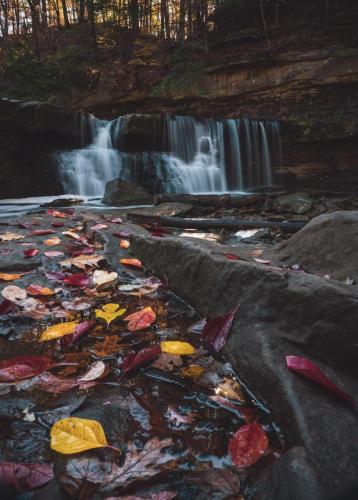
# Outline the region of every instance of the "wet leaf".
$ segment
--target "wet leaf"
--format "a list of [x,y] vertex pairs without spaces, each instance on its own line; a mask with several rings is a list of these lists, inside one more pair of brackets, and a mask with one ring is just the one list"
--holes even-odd
[[213,352],[219,352],[223,348],[227,341],[230,331],[232,325],[236,314],[239,308],[239,304],[233,311],[227,314],[208,320],[203,330],[203,335],[204,343],[206,348]]
[[61,304],[63,308],[69,311],[83,311],[87,310],[91,308],[91,304],[89,302],[85,302],[82,298],[83,297],[78,297],[71,301],[62,301]]
[[73,333],[67,335],[62,338],[61,339],[61,346],[62,348],[66,348],[72,345],[88,334],[95,326],[96,324],[95,320],[90,320],[81,323],[77,325]]
[[82,383],[76,378],[65,378],[63,379],[49,373],[44,373],[34,380],[34,386],[48,393],[60,394],[76,387],[82,389],[86,389],[95,386],[97,382],[88,382]]
[[119,242],[119,247],[123,249],[125,249],[129,248],[130,244],[130,242],[128,240],[122,239]]
[[14,302],[25,299],[27,297],[27,293],[26,290],[14,285],[9,285],[5,287],[4,287],[1,293],[4,298],[10,300],[8,301]]
[[33,249],[28,249],[23,251],[24,255],[26,258],[30,258],[36,256],[39,252],[39,250],[35,248],[31,248]]
[[38,296],[47,296],[54,295],[55,291],[47,287],[42,287],[41,285],[33,284],[34,285],[29,285],[26,289],[26,290],[29,295]]
[[20,278],[24,275],[24,273],[18,274],[12,274],[0,273],[0,280],[5,281],[12,281],[16,280]]
[[307,359],[303,357],[299,356],[286,356],[286,363],[288,368],[292,371],[299,373],[319,385],[332,392],[342,399],[352,404],[356,404],[355,403],[354,399],[348,394],[344,392],[335,384],[313,363]]
[[15,240],[24,239],[25,237],[26,236],[17,233],[5,232],[7,233],[0,234],[0,241],[2,242],[7,241],[11,241]]
[[47,246],[55,246],[60,244],[61,242],[60,238],[56,237],[52,238],[50,238],[43,241],[43,243]]
[[122,258],[124,259],[120,259],[120,263],[124,265],[133,266],[133,267],[142,268],[142,264],[140,260],[139,259],[131,258]]
[[222,254],[229,260],[239,260],[240,258],[240,257],[234,254],[226,253],[227,254]]
[[164,341],[160,343],[162,352],[177,355],[188,355],[196,353],[194,347],[190,344],[186,342],[178,341]]
[[161,352],[160,346],[156,345],[151,346],[141,350],[137,353],[130,353],[125,357],[121,366],[122,373],[128,373],[132,371],[142,365],[151,362],[159,356]]
[[[104,339],[95,343],[94,352],[96,356],[104,357],[122,351],[127,345],[122,343],[122,339],[116,335],[106,335]],[[65,336],[64,340],[67,338]]]
[[146,307],[146,308],[131,314],[124,319],[124,321],[128,321],[128,330],[133,332],[134,331],[142,330],[148,328],[152,323],[156,321],[156,314],[151,307]]
[[189,478],[190,481],[198,484],[200,488],[206,488],[206,483],[209,488],[208,494],[208,498],[217,498],[212,492],[219,492],[223,495],[219,498],[227,499],[225,498],[234,498],[239,500],[240,484],[240,477],[228,468],[226,469],[210,469],[199,472],[193,478]]
[[56,251],[45,251],[44,254],[46,257],[51,258],[61,257],[64,256],[64,252],[55,250]]
[[245,403],[245,398],[240,384],[232,378],[224,377],[224,381],[217,386],[215,390],[216,394],[224,396],[230,399],[238,400]]
[[30,356],[20,356],[5,360],[0,361],[0,382],[12,382],[29,378],[39,375],[56,364],[46,356],[28,355]]
[[53,450],[63,454],[68,454],[77,453],[91,449],[107,446],[107,441],[101,424],[95,420],[84,419],[75,417],[69,417],[56,422],[53,426],[50,433],[51,441],[50,445]]
[[0,461],[0,485],[14,488],[18,492],[24,492],[43,485],[52,480],[54,476],[53,471],[53,466],[45,464],[23,463],[19,463]]
[[266,451],[268,446],[268,438],[266,433],[258,423],[254,422],[255,423],[247,424],[240,428],[229,441],[228,452],[234,464],[239,468],[245,468],[252,465],[257,462]]
[[71,268],[69,267],[74,266],[80,269],[86,270],[87,267],[97,267],[99,262],[105,259],[104,258],[104,257],[100,255],[80,255],[75,257],[74,257],[60,261],[60,265],[64,267]]
[[65,322],[56,324],[49,327],[41,333],[40,341],[48,341],[74,333],[79,323],[78,321],[74,321],[70,322]]
[[64,273],[58,272],[46,272],[45,275],[48,280],[58,281],[62,281],[66,276]]
[[266,260],[258,258],[253,258],[254,261],[261,264],[266,265],[270,265],[271,263],[271,261],[270,260]]
[[199,377],[204,373],[204,369],[202,366],[198,365],[188,365],[190,366],[184,368],[181,370],[181,374],[185,377],[191,378],[195,378],[194,379]]
[[152,493],[144,494],[140,496],[132,495],[128,495],[117,497],[109,497],[105,500],[171,500],[176,497],[179,493],[172,491],[162,491],[158,493]]
[[181,357],[182,356],[163,353],[161,353],[159,357],[154,362],[152,366],[159,369],[167,371],[171,371],[176,367],[182,366],[183,362]]
[[78,380],[80,383],[93,381],[98,379],[102,377],[106,372],[106,366],[104,362],[102,361],[97,361],[91,365],[88,370],[85,374],[78,378]]
[[169,420],[176,425],[185,424],[190,424],[194,422],[195,420],[195,416],[191,415],[183,415],[178,412],[173,406],[169,405],[167,411],[166,415]]
[[73,275],[66,276],[66,277],[63,281],[64,284],[67,285],[81,287],[89,286],[90,280],[85,274],[71,274]]
[[0,307],[0,315],[6,315],[12,312],[16,309],[16,304],[11,301],[7,299],[5,299],[1,302]]
[[111,272],[103,270],[95,270],[93,274],[92,279],[93,283],[98,286],[112,282],[118,278],[118,273],[116,272]]
[[107,326],[108,325],[114,320],[119,317],[124,316],[122,315],[126,312],[125,308],[120,309],[120,305],[118,304],[110,303],[102,306],[102,309],[96,309],[95,312],[96,317],[99,318],[103,319],[107,322]]
[[63,218],[70,219],[71,217],[70,215],[64,212],[59,211],[50,209],[48,211],[47,209],[47,214],[54,217],[59,218]]
[[92,499],[95,494],[103,482],[105,474],[110,473],[111,467],[111,463],[102,462],[96,457],[84,458],[77,458],[67,461],[65,472],[60,479],[61,486],[70,496],[70,498],[75,498]]
[[30,233],[33,235],[46,235],[55,234],[55,231],[51,229],[37,229],[39,230],[34,230]]

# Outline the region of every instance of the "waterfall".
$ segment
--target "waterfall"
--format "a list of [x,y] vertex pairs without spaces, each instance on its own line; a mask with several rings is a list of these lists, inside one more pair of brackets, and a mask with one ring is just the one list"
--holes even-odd
[[124,153],[126,137],[125,128],[131,118],[129,114],[112,121],[99,120],[94,117],[84,117],[81,123],[82,149],[57,153],[60,178],[66,193],[102,197],[107,181],[119,178],[142,185],[153,193],[167,192],[178,193],[187,193],[240,192],[273,185],[272,161],[279,161],[281,148],[279,122],[275,121],[259,121],[246,118],[242,119],[200,119],[184,116],[166,116],[164,134],[166,142],[165,152]]

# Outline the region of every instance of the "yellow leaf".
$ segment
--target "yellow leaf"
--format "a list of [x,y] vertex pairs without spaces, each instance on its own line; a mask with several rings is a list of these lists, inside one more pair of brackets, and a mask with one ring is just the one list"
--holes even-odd
[[52,340],[63,336],[74,333],[75,330],[79,323],[78,321],[59,323],[49,327],[43,332],[39,340],[44,341]]
[[103,429],[100,423],[95,420],[84,419],[75,417],[69,417],[58,421],[52,426],[50,434],[51,440],[51,448],[56,451],[63,454],[68,454],[77,453],[91,449],[107,446],[107,440]]
[[109,303],[110,304],[106,304],[101,308],[103,309],[96,309],[95,312],[96,317],[99,318],[104,319],[107,323],[108,326],[112,321],[118,317],[122,316],[126,311],[126,309],[125,308],[121,309],[119,304]]
[[0,273],[0,280],[7,281],[12,281],[20,278],[24,274],[12,274]]
[[54,238],[50,238],[44,241],[43,243],[48,246],[52,246],[59,245],[61,242],[60,238],[56,237],[52,237]]
[[190,344],[186,342],[176,341],[163,341],[165,342],[161,342],[161,348],[162,352],[163,352],[176,355],[188,355],[196,353],[194,347]]
[[204,372],[205,371],[204,368],[198,365],[188,365],[190,366],[184,368],[181,370],[181,374],[186,377],[193,378],[197,378],[201,376]]
[[7,233],[0,234],[0,241],[4,242],[5,241],[9,241],[21,239],[23,239],[26,237],[23,235],[21,235],[17,233],[5,232]]

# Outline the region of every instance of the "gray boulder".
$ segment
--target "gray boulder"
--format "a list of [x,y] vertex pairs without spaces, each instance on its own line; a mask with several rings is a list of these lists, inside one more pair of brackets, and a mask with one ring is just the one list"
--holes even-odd
[[120,206],[132,205],[153,204],[153,198],[144,187],[122,180],[116,179],[107,183],[104,196],[101,202],[109,205]]
[[275,200],[276,211],[280,213],[291,213],[300,215],[305,214],[311,210],[313,206],[313,200],[309,194],[304,192],[299,192],[286,195],[280,196]]

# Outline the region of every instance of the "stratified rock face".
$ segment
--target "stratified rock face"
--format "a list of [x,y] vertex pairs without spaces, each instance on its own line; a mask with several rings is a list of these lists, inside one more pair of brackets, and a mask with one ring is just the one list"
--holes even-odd
[[282,261],[288,264],[299,264],[310,272],[318,273],[340,279],[353,278],[358,284],[358,211],[341,211],[322,215],[315,218],[300,231],[288,240],[278,245],[272,250],[272,254],[276,260]]
[[[357,355],[358,293],[355,286],[344,286],[313,275],[240,261],[230,261],[219,254],[219,248],[213,249],[204,242],[184,241],[179,238],[152,238],[137,236],[131,242],[134,253],[158,275],[166,279],[174,291],[194,306],[204,316],[212,317],[229,312],[240,302],[240,308],[233,326],[230,339],[224,350],[229,360],[240,369],[250,387],[266,401],[285,436],[287,452],[259,477],[251,497],[256,500],[322,500],[343,498],[347,489],[356,487],[358,472],[358,449],[352,437],[357,424],[357,417],[351,409],[321,388],[288,370],[285,363],[285,355],[300,355],[311,359],[336,383],[344,390],[353,395],[358,391],[357,380],[353,378],[356,368]],[[296,234],[302,237],[303,230]]]
[[140,186],[121,180],[116,179],[107,183],[106,188],[105,194],[102,200],[102,202],[109,205],[120,206],[130,205],[153,204],[153,197],[141,186]]

